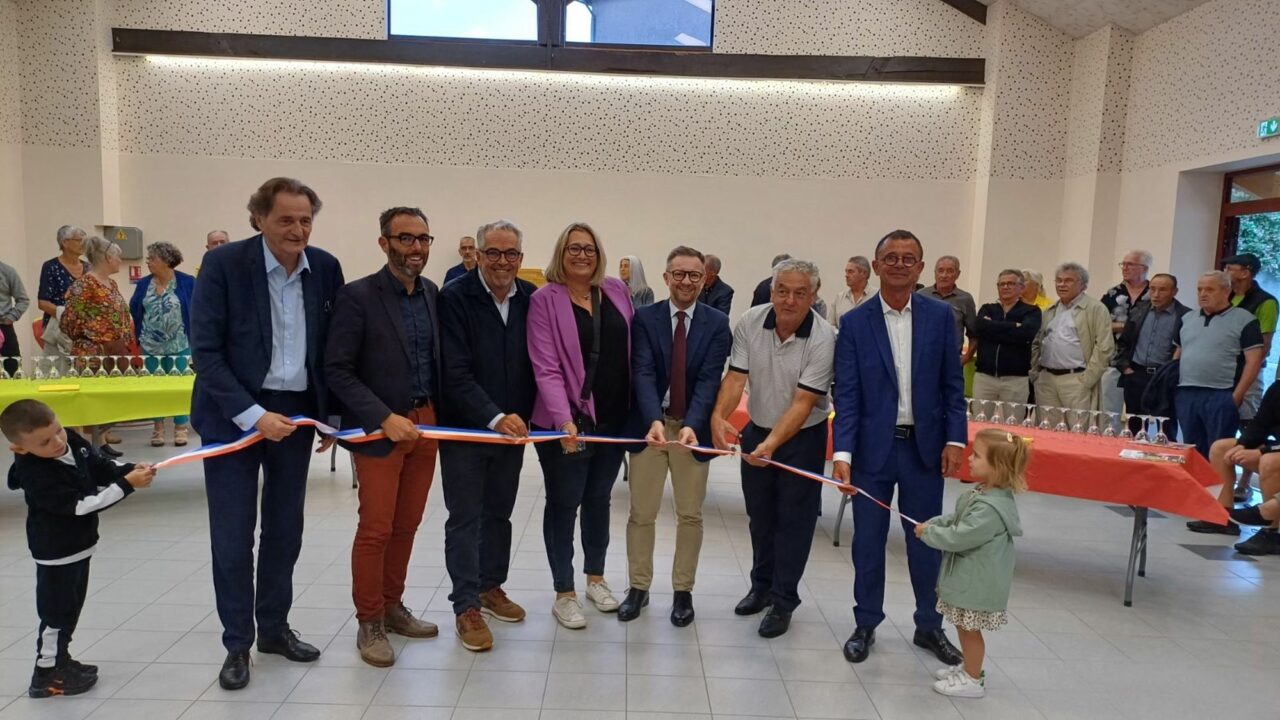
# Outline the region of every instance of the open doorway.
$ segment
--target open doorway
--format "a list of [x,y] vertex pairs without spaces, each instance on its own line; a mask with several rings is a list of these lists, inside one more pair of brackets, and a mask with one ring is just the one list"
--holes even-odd
[[[1218,253],[1214,266],[1220,266],[1221,259],[1239,253],[1253,253],[1261,262],[1261,269],[1256,279],[1259,287],[1280,298],[1280,164],[1266,167],[1228,173],[1224,177],[1223,200]],[[1264,385],[1272,383],[1280,358],[1280,342],[1273,342],[1269,356],[1265,364]]]

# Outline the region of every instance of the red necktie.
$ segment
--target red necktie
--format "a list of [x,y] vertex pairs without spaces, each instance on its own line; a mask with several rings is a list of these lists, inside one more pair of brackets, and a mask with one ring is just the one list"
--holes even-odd
[[686,413],[686,359],[687,333],[685,321],[686,315],[685,311],[676,311],[677,323],[673,337],[672,356],[669,387],[670,393],[669,414],[676,419],[683,419]]

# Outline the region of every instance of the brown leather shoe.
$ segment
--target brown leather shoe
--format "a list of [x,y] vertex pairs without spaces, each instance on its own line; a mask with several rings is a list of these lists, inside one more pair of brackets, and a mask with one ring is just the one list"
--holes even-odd
[[411,611],[402,603],[398,603],[384,609],[384,624],[386,631],[412,638],[426,638],[438,636],[438,627],[433,623],[416,618]]
[[483,614],[500,621],[513,623],[522,621],[526,615],[525,610],[508,597],[501,587],[496,587],[479,595]]
[[474,608],[470,608],[456,617],[456,632],[464,648],[477,652],[487,651],[493,647],[493,637],[480,611]]
[[357,647],[364,662],[376,667],[389,667],[393,665],[395,660],[394,651],[386,635],[384,625],[380,619],[370,621],[360,621],[356,642]]

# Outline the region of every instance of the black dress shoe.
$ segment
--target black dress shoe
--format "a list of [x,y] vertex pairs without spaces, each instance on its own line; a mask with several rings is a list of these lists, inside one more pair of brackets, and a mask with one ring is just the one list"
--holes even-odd
[[297,631],[290,629],[272,637],[259,636],[257,643],[257,650],[262,653],[281,655],[294,662],[312,662],[319,658],[320,652],[317,648],[301,640]]
[[1239,526],[1234,522],[1229,521],[1227,524],[1221,524],[1200,520],[1186,522],[1187,529],[1193,532],[1204,534],[1220,534],[1237,536],[1241,534]]
[[223,664],[218,677],[219,685],[225,690],[236,690],[244,688],[250,681],[250,663],[248,650],[238,652],[229,652]]
[[915,645],[930,651],[942,662],[950,667],[963,663],[963,655],[947,638],[944,631],[940,629],[927,631],[916,629],[913,639]]
[[738,603],[734,610],[735,614],[742,616],[747,616],[756,614],[772,606],[773,602],[772,598],[767,591],[758,591],[753,589]]
[[1255,526],[1263,526],[1271,524],[1262,515],[1260,509],[1261,505],[1252,505],[1241,508],[1233,508],[1227,511],[1232,520],[1240,525]]
[[1234,545],[1235,550],[1239,553],[1245,555],[1260,556],[1280,554],[1280,534],[1265,528],[1260,530],[1247,540]]
[[761,622],[758,629],[758,633],[761,637],[768,638],[774,638],[786,633],[789,628],[792,614],[791,612],[779,609],[775,606],[772,606]]
[[695,615],[692,600],[692,596],[690,591],[674,591],[673,605],[670,617],[671,623],[677,627],[684,627],[689,625],[693,620]]
[[843,647],[844,658],[852,663],[860,663],[866,660],[869,655],[871,647],[875,642],[875,628],[858,627],[845,643]]
[[117,450],[110,445],[105,443],[99,447],[99,453],[108,458],[118,458],[123,456],[122,452]]
[[641,609],[649,604],[649,592],[646,590],[641,590],[633,588],[629,588],[624,599],[618,608],[617,614],[618,620],[625,622],[638,618],[641,613]]

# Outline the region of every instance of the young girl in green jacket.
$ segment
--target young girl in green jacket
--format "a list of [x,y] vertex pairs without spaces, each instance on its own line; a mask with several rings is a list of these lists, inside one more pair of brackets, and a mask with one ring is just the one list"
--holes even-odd
[[928,546],[944,551],[938,583],[938,611],[956,626],[964,659],[963,665],[944,668],[936,673],[935,691],[948,696],[978,698],[985,696],[985,674],[982,669],[985,652],[982,630],[995,631],[1008,622],[1006,612],[1015,563],[1013,538],[1022,534],[1013,494],[1026,490],[1025,473],[1029,457],[1028,441],[1006,430],[990,428],[977,433],[969,460],[971,478],[982,482],[959,497],[954,513],[931,519],[917,526],[914,533]]

